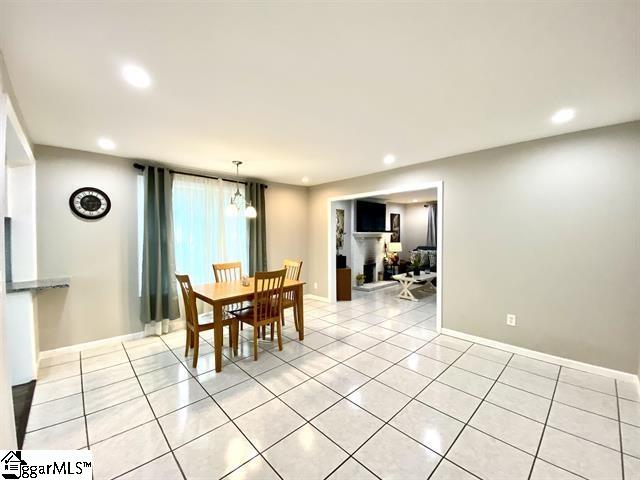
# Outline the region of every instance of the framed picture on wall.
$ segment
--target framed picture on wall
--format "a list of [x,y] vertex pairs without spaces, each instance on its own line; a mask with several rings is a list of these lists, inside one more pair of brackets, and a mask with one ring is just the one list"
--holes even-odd
[[392,231],[391,235],[390,242],[401,242],[400,233],[400,223],[401,221],[399,213],[390,213],[390,230]]
[[344,232],[345,234],[344,226],[345,228],[344,221],[345,223],[344,214],[344,209],[336,209],[336,249],[339,254],[344,245]]

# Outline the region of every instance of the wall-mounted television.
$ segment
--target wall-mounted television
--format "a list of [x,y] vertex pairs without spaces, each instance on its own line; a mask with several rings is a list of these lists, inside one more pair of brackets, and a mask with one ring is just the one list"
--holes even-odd
[[356,232],[385,232],[386,230],[385,226],[386,208],[385,204],[360,200],[356,200]]

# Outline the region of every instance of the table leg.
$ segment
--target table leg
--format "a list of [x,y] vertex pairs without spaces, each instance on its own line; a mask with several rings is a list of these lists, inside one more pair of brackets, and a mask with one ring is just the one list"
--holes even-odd
[[216,372],[220,372],[222,369],[222,355],[223,333],[223,327],[222,323],[223,317],[222,305],[216,303],[214,306],[214,342],[215,368]]
[[304,316],[303,307],[304,309],[303,302],[303,285],[299,285],[296,290],[297,315],[298,319],[298,328],[299,340],[304,340]]
[[411,281],[402,279],[398,281],[401,283],[402,291],[398,294],[398,298],[400,298],[415,301],[417,300],[413,295],[409,289],[409,287],[414,283]]

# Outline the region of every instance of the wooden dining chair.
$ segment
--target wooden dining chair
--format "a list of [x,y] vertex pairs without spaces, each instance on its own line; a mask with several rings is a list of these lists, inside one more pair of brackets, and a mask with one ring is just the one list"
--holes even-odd
[[[300,277],[303,262],[300,260],[293,260],[285,259],[283,263],[286,270],[286,278],[292,280],[298,281]],[[294,318],[294,322],[296,330],[299,330],[298,321],[298,305],[295,291],[289,291],[284,293],[283,302],[283,311],[289,308],[293,308]],[[283,313],[282,322],[284,326],[284,315]]]
[[[253,336],[254,360],[258,360],[258,341],[259,331],[261,327],[271,326],[271,340],[273,340],[273,328],[275,323],[277,333],[278,345],[278,349],[282,351],[282,334],[281,327],[283,291],[286,269],[267,272],[256,272],[254,279],[254,293],[252,305],[250,308],[237,315],[236,319],[241,322],[253,326]],[[237,346],[238,340],[238,329],[235,329],[235,343]]]
[[[242,277],[242,264],[238,261],[212,264],[212,266],[216,283],[225,282],[240,281]],[[234,315],[250,307],[250,302],[239,302],[241,303],[236,303],[225,306],[224,309],[227,313]],[[240,329],[243,329],[243,324],[240,324]]]
[[[176,273],[175,276],[180,285],[184,304],[184,309],[186,320],[186,336],[185,357],[188,356],[190,348],[194,348],[193,368],[197,368],[199,346],[200,340],[199,333],[202,331],[212,330],[214,327],[214,319],[212,315],[207,314],[199,316],[197,311],[196,298],[190,279],[188,275],[181,275]],[[230,342],[234,355],[237,355],[238,341],[238,323],[234,316],[226,315],[222,320],[223,326],[229,326],[229,334]]]

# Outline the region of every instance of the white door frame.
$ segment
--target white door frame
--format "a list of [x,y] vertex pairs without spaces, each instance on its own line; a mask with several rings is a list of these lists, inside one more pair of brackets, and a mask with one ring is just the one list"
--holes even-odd
[[336,252],[335,233],[331,229],[333,215],[332,208],[332,202],[343,200],[350,200],[369,197],[422,190],[433,189],[437,190],[438,213],[437,216],[437,264],[436,321],[436,329],[439,333],[442,328],[442,294],[444,285],[442,264],[443,262],[443,219],[444,213],[443,190],[443,180],[428,182],[408,186],[391,188],[382,190],[358,193],[340,196],[329,197],[327,201],[328,259],[327,257],[328,273],[328,298],[331,303],[336,303],[336,268],[335,264]]

